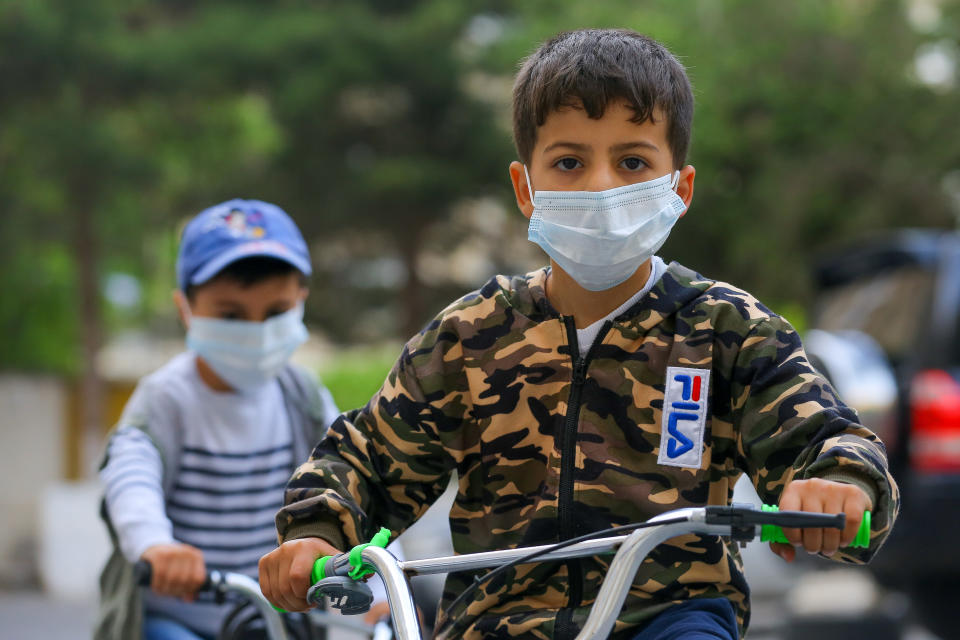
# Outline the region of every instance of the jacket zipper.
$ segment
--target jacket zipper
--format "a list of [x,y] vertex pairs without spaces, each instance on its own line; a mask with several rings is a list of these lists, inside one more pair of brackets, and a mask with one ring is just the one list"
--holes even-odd
[[[605,322],[585,356],[581,358],[575,324],[573,316],[565,316],[564,321],[567,331],[573,364],[573,375],[561,443],[561,466],[558,502],[559,532],[560,541],[565,541],[575,536],[575,528],[573,514],[573,496],[576,456],[576,446],[582,390],[586,381],[586,372],[596,346],[601,342],[612,325],[609,320]],[[559,640],[574,637],[572,621],[574,610],[581,605],[583,594],[583,568],[580,559],[567,560],[569,598],[567,606],[558,612],[555,624],[554,637]]]

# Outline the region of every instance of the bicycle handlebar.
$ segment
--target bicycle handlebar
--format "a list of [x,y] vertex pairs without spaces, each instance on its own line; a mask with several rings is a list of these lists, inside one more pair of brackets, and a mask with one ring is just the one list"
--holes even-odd
[[[267,629],[268,637],[272,640],[288,640],[288,634],[279,613],[275,611],[263,595],[258,583],[244,574],[208,570],[205,580],[197,592],[213,593],[216,604],[221,604],[225,601],[226,593],[231,591],[236,592],[246,597],[256,608],[263,618]],[[136,583],[143,587],[149,587],[151,582],[153,569],[151,563],[146,560],[138,560],[134,565],[133,570]]]
[[[264,619],[267,629],[267,637],[271,640],[288,640],[289,636],[281,616],[285,611],[273,607],[263,595],[257,581],[238,573],[209,570],[198,592],[213,593],[216,604],[223,604],[228,592],[234,592],[243,596],[253,604]],[[327,628],[337,627],[368,635],[374,640],[389,640],[392,636],[390,625],[382,620],[373,625],[321,611],[314,611],[309,614],[318,623]],[[148,560],[138,560],[133,567],[134,578],[137,585],[143,587],[150,587],[153,568]],[[355,583],[365,587],[362,583]]]
[[[141,559],[134,563],[133,568],[134,578],[137,585],[143,587],[149,587],[151,583],[153,570],[152,565],[148,560]],[[208,592],[213,593],[218,597],[222,597],[222,593],[218,593],[217,584],[222,580],[222,573],[215,571],[208,571],[203,584],[199,587],[198,592]]]
[[[421,636],[407,576],[490,568],[504,565],[582,557],[604,553],[619,547],[584,627],[576,639],[608,638],[641,562],[654,547],[670,538],[686,534],[727,536],[736,541],[745,542],[759,537],[764,541],[786,541],[782,528],[845,528],[845,514],[831,514],[796,512],[779,512],[777,508],[764,506],[760,511],[751,506],[734,505],[679,509],[659,515],[627,535],[600,537],[570,544],[540,546],[402,562],[380,546],[360,545],[350,552],[318,559],[314,567],[315,583],[308,593],[308,601],[315,602],[325,595],[333,596],[332,604],[346,613],[352,609],[350,599],[356,585],[366,588],[358,579],[375,571],[383,579],[398,640],[417,640]],[[866,512],[853,547],[867,546],[869,542],[870,512]]]
[[[798,527],[793,523],[796,514],[803,514],[803,512],[786,512],[778,513],[778,507],[770,505],[762,505],[761,510],[769,514],[770,522],[761,525],[762,528],[760,538],[762,542],[773,542],[790,543],[783,531],[783,527],[791,528]],[[870,533],[872,520],[870,511],[864,511],[860,526],[849,548],[867,548],[869,544]],[[842,530],[846,524],[841,520],[838,528]],[[826,514],[804,514],[805,516]]]

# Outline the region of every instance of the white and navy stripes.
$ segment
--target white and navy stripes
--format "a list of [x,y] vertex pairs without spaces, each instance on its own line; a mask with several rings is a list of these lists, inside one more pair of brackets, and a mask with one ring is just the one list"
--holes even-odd
[[283,489],[293,470],[292,441],[282,445],[241,453],[215,451],[199,447],[184,447],[179,473],[167,502],[167,516],[172,524],[175,539],[202,549],[208,567],[256,576],[259,558],[276,547],[277,539],[274,516],[282,505]]
[[177,541],[195,546],[202,551],[208,568],[238,572],[256,576],[259,558],[277,546],[277,538],[274,517],[282,502],[284,487],[294,467],[292,442],[242,453],[213,451],[202,447],[183,447],[179,472],[169,496],[164,500],[162,485],[162,466],[159,454],[146,434],[132,426],[119,429],[111,441],[108,464],[101,474],[112,522],[119,533],[123,554],[133,562],[150,546]]

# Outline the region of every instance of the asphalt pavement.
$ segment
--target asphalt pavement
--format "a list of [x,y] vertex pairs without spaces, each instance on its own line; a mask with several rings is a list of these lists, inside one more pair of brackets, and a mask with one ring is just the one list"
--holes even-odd
[[87,602],[72,602],[53,599],[43,593],[35,591],[0,592],[0,640],[87,640],[91,638],[95,617],[95,601]]

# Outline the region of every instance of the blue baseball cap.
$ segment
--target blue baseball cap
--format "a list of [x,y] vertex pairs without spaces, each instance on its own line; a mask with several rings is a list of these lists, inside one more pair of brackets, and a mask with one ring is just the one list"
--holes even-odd
[[178,285],[183,292],[190,286],[205,283],[230,264],[242,259],[255,256],[267,256],[285,261],[308,277],[312,272],[308,249],[302,235],[293,220],[280,208],[270,203],[254,200],[234,199],[205,209],[188,223],[182,234],[176,266]]

